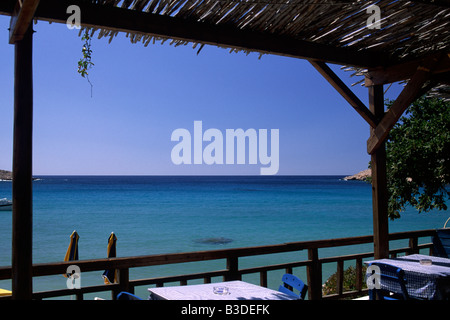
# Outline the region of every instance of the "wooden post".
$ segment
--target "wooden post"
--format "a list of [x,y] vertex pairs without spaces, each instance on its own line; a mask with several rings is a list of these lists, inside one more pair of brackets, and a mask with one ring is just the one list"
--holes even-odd
[[261,271],[260,274],[260,286],[265,287],[269,286],[268,285],[267,278],[267,271]]
[[318,248],[308,248],[308,258],[311,262],[307,267],[307,276],[309,289],[308,292],[308,296],[310,300],[320,300],[322,297],[322,270],[318,254]]
[[31,299],[32,295],[32,150],[33,94],[32,65],[32,41],[33,31],[31,25],[22,40],[15,43],[14,116],[13,166],[12,198],[13,202],[12,253],[12,299]]
[[135,294],[134,293],[134,287],[131,287],[129,281],[129,268],[122,268],[118,270],[118,282],[119,286],[113,289],[111,293],[112,300],[117,300],[117,297],[119,293],[123,291],[131,293]]
[[356,261],[356,289],[359,293],[362,289],[363,277],[362,258],[357,258]]
[[227,272],[225,276],[224,275],[224,279],[225,281],[242,280],[239,278],[241,278],[238,272],[238,257],[236,256],[232,256],[227,258]]
[[[76,299],[77,301],[81,301],[84,300],[84,296],[83,293],[79,292],[76,292],[75,295],[76,295]],[[75,289],[77,290],[75,291],[81,291],[79,290]]]
[[419,253],[418,244],[418,237],[411,237],[409,240],[409,247],[408,254],[415,254]]
[[343,260],[339,260],[337,263],[337,271],[336,276],[337,274],[336,285],[336,292],[338,295],[342,295],[343,291],[344,277],[344,262]]
[[[386,156],[385,141],[371,154],[372,182],[373,223],[374,243],[374,253],[375,259],[387,258],[389,253],[388,228],[388,201],[387,188],[386,165]],[[381,119],[384,114],[384,100],[383,85],[375,85],[370,87],[369,88],[369,102],[371,111],[377,119]],[[374,128],[371,128],[371,135],[373,132]]]

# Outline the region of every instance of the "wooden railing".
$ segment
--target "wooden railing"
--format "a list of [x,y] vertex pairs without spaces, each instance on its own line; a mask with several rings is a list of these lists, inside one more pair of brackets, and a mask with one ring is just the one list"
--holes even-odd
[[[268,271],[281,270],[287,273],[293,273],[293,268],[306,267],[308,290],[308,299],[314,300],[321,299],[339,299],[353,297],[359,295],[363,295],[368,291],[363,289],[364,278],[363,269],[363,259],[373,258],[373,252],[353,253],[348,255],[320,257],[321,249],[368,244],[373,243],[373,236],[360,236],[357,237],[296,242],[275,245],[216,250],[129,257],[123,257],[107,259],[85,260],[66,262],[33,264],[33,277],[65,274],[68,266],[76,264],[82,272],[101,271],[108,269],[119,269],[119,282],[114,284],[83,287],[76,289],[69,289],[53,290],[33,293],[33,299],[41,299],[74,295],[81,300],[85,294],[111,291],[113,299],[121,291],[134,292],[134,287],[155,285],[159,287],[169,283],[177,282],[181,285],[185,285],[191,280],[200,279],[205,283],[210,283],[212,278],[220,277],[225,281],[240,280],[243,275],[254,274],[259,274],[259,285],[267,287],[268,281]],[[134,268],[202,261],[218,260],[223,258],[226,262],[225,269],[198,273],[142,279],[130,279],[129,270]],[[240,258],[255,256],[290,252],[293,253],[307,250],[307,259],[298,261],[246,268],[240,268],[239,263]],[[435,234],[435,230],[414,231],[390,234],[389,241],[408,239],[408,246],[390,250],[391,257],[401,253],[411,254],[427,248],[430,255],[432,246],[431,242],[419,244],[419,238],[430,237]],[[322,296],[322,268],[325,263],[336,263],[336,294]],[[356,275],[355,282],[355,290],[345,293],[343,288],[344,262],[355,262]],[[0,280],[11,279],[11,267],[0,267]],[[0,299],[8,299],[7,296]]]

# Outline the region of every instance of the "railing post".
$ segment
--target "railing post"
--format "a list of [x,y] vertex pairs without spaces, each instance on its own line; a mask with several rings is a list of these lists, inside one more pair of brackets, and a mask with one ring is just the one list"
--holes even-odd
[[419,252],[418,247],[418,238],[416,237],[411,237],[409,240],[409,254],[415,254]]
[[[285,270],[285,273],[288,274],[293,274],[293,269],[291,267],[287,267]],[[293,289],[293,287],[285,284],[285,287],[292,291]]]
[[310,300],[320,300],[322,297],[322,270],[320,262],[318,256],[318,248],[308,248],[308,259],[311,261],[307,268],[307,276],[309,288],[308,292],[308,296]]
[[267,287],[267,271],[261,271],[260,274],[260,286],[265,287]]
[[119,280],[120,290],[122,291],[126,291],[132,293],[134,293],[130,291],[135,291],[131,289],[129,283],[129,268],[119,269]]
[[362,259],[363,258],[357,258],[356,261],[356,289],[358,292],[362,291],[363,276]]
[[129,271],[128,267],[123,269],[119,269],[118,272],[118,276],[119,288],[116,289],[112,291],[112,300],[116,300],[118,294],[122,291],[131,292],[129,293],[134,293],[134,288],[130,288],[129,277]]
[[339,260],[337,263],[337,269],[336,292],[338,295],[342,295],[343,291],[344,275],[344,262],[343,260]]
[[236,256],[232,256],[227,258],[227,272],[224,278],[225,281],[240,280],[241,277],[240,276],[238,272],[238,257]]

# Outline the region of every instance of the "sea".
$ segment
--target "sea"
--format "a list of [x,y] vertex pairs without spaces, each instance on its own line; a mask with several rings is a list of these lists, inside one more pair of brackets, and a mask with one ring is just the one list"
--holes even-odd
[[[75,229],[79,236],[79,259],[106,258],[108,238],[113,231],[117,238],[117,256],[122,257],[279,244],[289,242],[369,235],[373,233],[371,185],[362,181],[345,181],[342,176],[37,176],[33,184],[33,263],[58,262],[63,260],[69,244],[71,234]],[[399,219],[389,222],[389,232],[442,228],[449,216],[449,211],[437,211],[420,214],[410,207]],[[137,279],[225,269],[225,261],[213,261],[131,269],[130,279]],[[11,266],[12,215],[11,211],[0,211],[0,266]],[[260,257],[240,259],[240,267],[274,264],[306,258],[306,252],[258,256]],[[33,291],[67,288],[66,277],[58,276],[34,278]],[[102,272],[90,272],[81,275],[81,286],[103,284]],[[12,186],[10,181],[0,181],[0,198],[11,198]],[[320,252],[320,256],[344,254],[355,248],[342,247]],[[278,288],[282,273],[275,272],[272,276],[269,272],[269,287]],[[335,266],[331,265],[323,269],[323,282],[336,271]],[[135,293],[143,297],[148,296],[147,287],[137,287]],[[249,275],[245,280],[259,284],[259,275]],[[11,281],[2,280],[0,288],[11,290]],[[306,280],[305,268],[300,268],[297,275]],[[368,252],[374,249],[369,245],[356,252]],[[94,296],[111,298],[109,293],[98,293]]]

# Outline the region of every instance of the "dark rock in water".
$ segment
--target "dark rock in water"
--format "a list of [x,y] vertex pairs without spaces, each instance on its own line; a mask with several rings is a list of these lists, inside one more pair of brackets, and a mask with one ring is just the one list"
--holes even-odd
[[214,237],[210,238],[206,238],[200,239],[195,240],[195,242],[203,244],[215,244],[220,245],[229,243],[233,241],[232,239],[221,237]]

